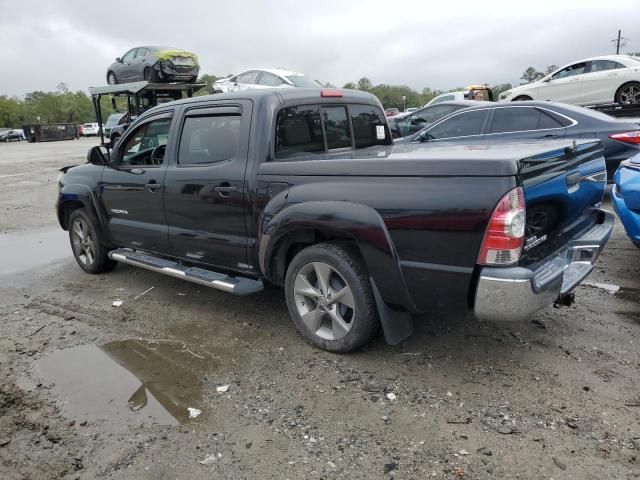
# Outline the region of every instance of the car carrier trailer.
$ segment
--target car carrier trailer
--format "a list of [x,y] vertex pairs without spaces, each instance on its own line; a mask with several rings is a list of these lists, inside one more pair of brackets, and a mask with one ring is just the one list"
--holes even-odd
[[[127,96],[127,114],[128,122],[150,108],[154,107],[159,104],[187,97],[192,97],[194,93],[205,87],[207,83],[150,83],[146,81],[135,82],[89,88],[98,124],[103,125],[103,119],[101,105],[102,96],[110,96],[114,109],[116,105],[115,98],[119,96]],[[110,142],[105,144],[104,132],[100,129],[101,145],[110,148]]]

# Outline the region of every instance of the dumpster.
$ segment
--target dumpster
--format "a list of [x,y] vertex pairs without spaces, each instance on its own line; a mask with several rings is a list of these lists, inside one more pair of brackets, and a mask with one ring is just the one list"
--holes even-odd
[[60,123],[58,124],[46,124],[24,125],[23,128],[26,138],[30,143],[37,142],[52,141],[76,139],[79,138],[76,123]]

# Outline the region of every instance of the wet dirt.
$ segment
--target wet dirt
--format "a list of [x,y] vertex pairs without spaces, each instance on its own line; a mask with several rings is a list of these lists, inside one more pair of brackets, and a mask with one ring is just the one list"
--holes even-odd
[[194,352],[180,341],[164,342],[137,340],[125,340],[101,345],[87,344],[52,352],[35,362],[32,376],[51,388],[62,405],[62,413],[69,418],[100,422],[109,430],[153,424],[176,425],[190,421],[189,408],[202,409],[202,377],[216,366],[216,361],[207,355]]
[[14,232],[0,235],[0,252],[2,252],[2,260],[0,264],[0,276],[42,268],[56,261],[72,257],[72,253],[67,232],[59,229],[30,232]]

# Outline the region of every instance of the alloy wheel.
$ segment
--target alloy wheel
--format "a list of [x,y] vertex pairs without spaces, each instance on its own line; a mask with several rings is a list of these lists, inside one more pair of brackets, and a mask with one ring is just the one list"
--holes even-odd
[[640,104],[640,85],[631,84],[627,86],[620,91],[619,96],[619,102],[623,104]]
[[73,248],[77,258],[83,265],[88,266],[92,265],[95,260],[95,245],[87,224],[83,220],[78,218],[74,222],[72,228],[72,232]]
[[296,276],[294,286],[294,296],[297,309],[302,320],[312,333],[326,340],[337,340],[345,336],[353,326],[355,315],[355,303],[352,290],[344,279],[333,267],[323,262],[312,262],[303,266]]

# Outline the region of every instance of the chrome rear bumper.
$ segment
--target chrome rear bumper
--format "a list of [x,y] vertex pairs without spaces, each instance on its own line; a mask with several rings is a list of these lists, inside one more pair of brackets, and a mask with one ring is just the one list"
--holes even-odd
[[615,217],[611,212],[601,211],[602,222],[594,225],[568,242],[564,248],[557,252],[533,270],[520,267],[485,267],[481,269],[475,296],[474,309],[475,316],[480,320],[520,321],[528,319],[538,311],[552,304],[560,295],[568,293],[587,277],[593,269],[593,265],[610,237]]

